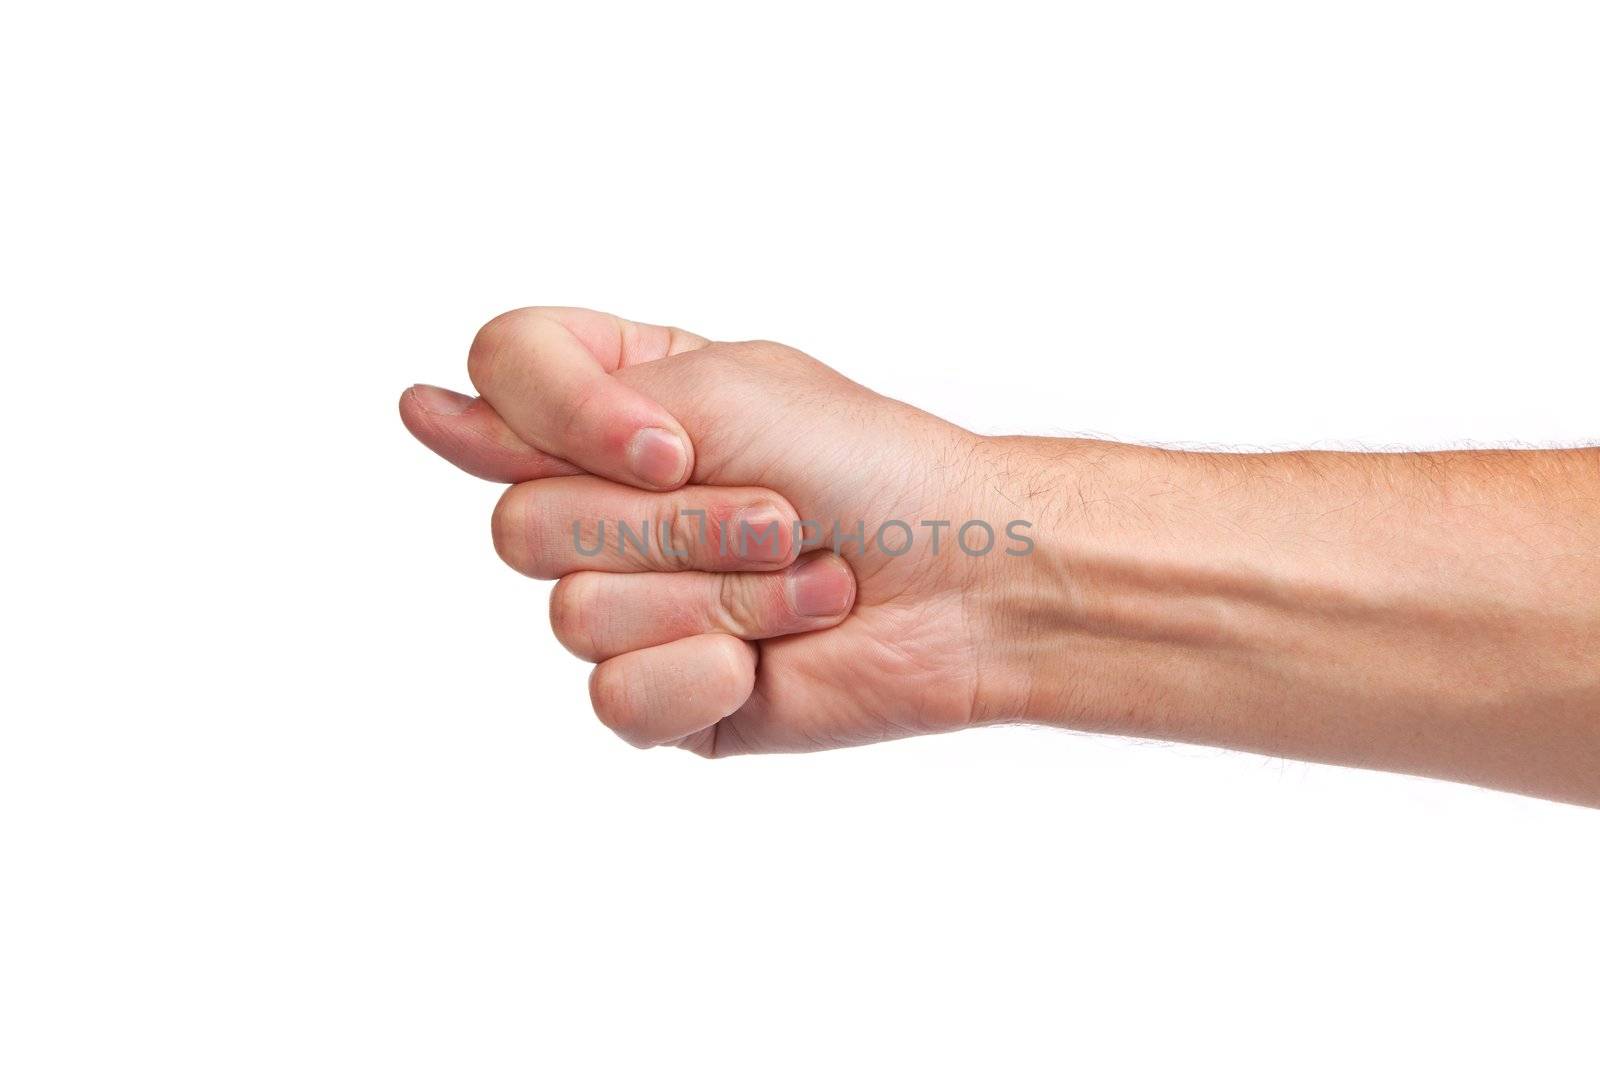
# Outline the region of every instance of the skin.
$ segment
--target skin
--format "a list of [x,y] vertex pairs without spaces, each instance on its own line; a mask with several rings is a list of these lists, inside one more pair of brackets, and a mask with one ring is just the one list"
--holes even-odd
[[[682,330],[637,324],[577,308],[529,308],[502,315],[479,331],[467,363],[478,398],[420,385],[402,395],[401,417],[420,441],[465,471],[512,484],[493,514],[496,550],[522,574],[559,580],[551,599],[554,633],[573,652],[597,662],[590,689],[598,718],[634,745],[675,745],[707,756],[824,749],[996,723],[1031,723],[1218,745],[1283,756],[1424,774],[1600,806],[1600,450],[1364,454],[1319,452],[1246,455],[1176,452],[1084,440],[979,436],[864,388],[798,351],[770,342],[714,343]],[[786,532],[764,546],[698,533],[689,509],[729,523],[776,520]],[[679,555],[617,550],[615,520],[666,530]],[[982,557],[958,550],[956,527],[982,519],[997,535]],[[611,527],[605,552],[586,557],[573,544],[594,545],[601,518]],[[869,543],[828,543],[835,523],[847,535],[861,521]],[[905,534],[879,526],[898,518],[914,530],[912,549],[896,556]],[[934,553],[927,521],[950,520]],[[821,525],[794,533],[799,517]]]

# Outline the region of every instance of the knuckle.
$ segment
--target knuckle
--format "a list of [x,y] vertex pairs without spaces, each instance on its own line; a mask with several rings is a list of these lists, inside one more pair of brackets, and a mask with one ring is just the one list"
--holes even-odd
[[469,347],[468,356],[468,370],[470,379],[481,389],[481,382],[487,378],[498,356],[507,346],[511,337],[517,332],[527,309],[519,309],[500,314],[479,328]]
[[635,734],[638,724],[636,715],[633,711],[635,701],[626,671],[609,662],[597,666],[590,676],[590,694],[592,707],[599,721],[606,727],[626,740]]
[[826,375],[826,368],[808,355],[787,345],[767,340],[754,340],[726,346],[725,356],[735,361],[738,366],[728,368],[724,377],[767,395],[775,393],[793,398],[806,397],[815,393],[819,383]]
[[778,342],[762,339],[756,339],[742,343],[745,349],[746,358],[763,362],[783,362],[795,354],[795,350]]
[[508,311],[490,320],[477,331],[468,351],[468,376],[481,393],[484,381],[490,379],[508,354],[526,346],[538,330],[550,321],[543,308],[529,307]]
[[537,490],[525,483],[508,488],[498,500],[491,516],[491,534],[496,552],[503,562],[523,574],[540,579],[556,578],[562,576],[550,567],[551,553],[541,547],[546,539],[536,516],[541,512],[532,502]]
[[692,509],[686,507],[684,499],[676,494],[663,496],[658,494],[652,501],[649,521],[653,523],[657,549],[663,570],[678,571],[693,569],[698,555],[697,548],[703,539],[703,523],[710,520],[702,513],[691,513]]
[[725,635],[715,642],[719,659],[716,672],[719,689],[718,703],[731,712],[748,697],[752,677],[751,664],[753,649],[748,643],[738,638]]
[[748,371],[748,346],[743,343],[717,343],[695,351],[680,365],[691,368],[701,382],[714,383],[737,379]]
[[587,571],[561,578],[551,591],[549,607],[552,632],[559,642],[572,653],[587,661],[596,659],[596,645],[591,630],[592,606],[595,594],[593,576]]
[[717,624],[727,632],[737,636],[758,635],[762,628],[761,612],[753,588],[755,583],[746,575],[739,573],[726,573],[719,575],[716,600]]
[[782,372],[792,372],[810,359],[802,353],[789,346],[769,340],[753,340],[742,343],[739,347],[741,358],[747,369],[768,376]]
[[497,555],[506,563],[515,568],[519,566],[513,550],[513,545],[519,524],[516,515],[519,509],[518,488],[514,486],[503,492],[497,501],[491,515],[491,531],[493,542]]

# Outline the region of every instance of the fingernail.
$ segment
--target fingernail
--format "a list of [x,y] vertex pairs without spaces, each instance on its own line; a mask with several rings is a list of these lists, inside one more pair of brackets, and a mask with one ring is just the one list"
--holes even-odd
[[412,386],[412,393],[421,407],[433,414],[443,416],[458,415],[471,405],[475,398],[435,386],[422,384]]
[[770,505],[758,505],[739,510],[736,514],[729,535],[732,539],[735,558],[749,562],[775,562],[787,559],[789,552],[789,540],[785,535],[785,519],[782,513]]
[[824,555],[803,564],[791,573],[788,580],[788,593],[791,605],[797,615],[815,618],[837,616],[849,609],[853,593],[853,577],[848,567],[835,557]]
[[633,436],[628,447],[628,459],[631,471],[644,482],[658,487],[669,488],[678,485],[686,475],[687,452],[681,439],[675,434],[661,428],[650,427],[640,430]]

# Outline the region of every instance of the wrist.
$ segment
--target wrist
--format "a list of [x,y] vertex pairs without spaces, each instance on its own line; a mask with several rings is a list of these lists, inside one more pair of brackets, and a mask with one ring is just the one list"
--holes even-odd
[[1088,729],[1115,729],[1109,683],[1090,651],[1108,643],[1110,624],[1104,601],[1089,593],[1096,583],[1094,561],[1106,560],[1116,539],[1104,507],[1113,483],[1125,484],[1139,479],[1137,454],[1150,450],[1086,440],[1033,437],[985,437],[975,447],[976,484],[984,499],[977,510],[998,528],[1022,522],[1033,546],[1026,555],[997,558],[976,569],[968,596],[969,614],[978,621],[975,720],[980,723],[1030,723]]
[[1193,714],[1212,693],[1230,690],[1241,665],[1225,653],[1247,645],[1249,632],[1265,621],[1227,601],[1243,574],[1233,571],[1199,504],[1215,474],[1216,457],[1081,439],[989,438],[982,445],[991,478],[1015,517],[1031,523],[1035,549],[1025,557],[997,561],[982,598],[989,639],[979,657],[978,712],[981,722],[1021,722],[1103,732],[1187,739],[1195,736]]

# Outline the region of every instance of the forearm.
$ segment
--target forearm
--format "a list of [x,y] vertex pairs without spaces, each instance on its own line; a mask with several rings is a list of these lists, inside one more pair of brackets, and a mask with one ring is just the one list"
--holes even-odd
[[1002,451],[1029,450],[1048,487],[1037,556],[1029,560],[1010,639],[1019,650],[1002,700],[1028,720],[1454,778],[1583,803],[1600,804],[1600,450],[1365,454],[1312,452],[1253,455],[1183,453],[1088,442],[1013,441]]

